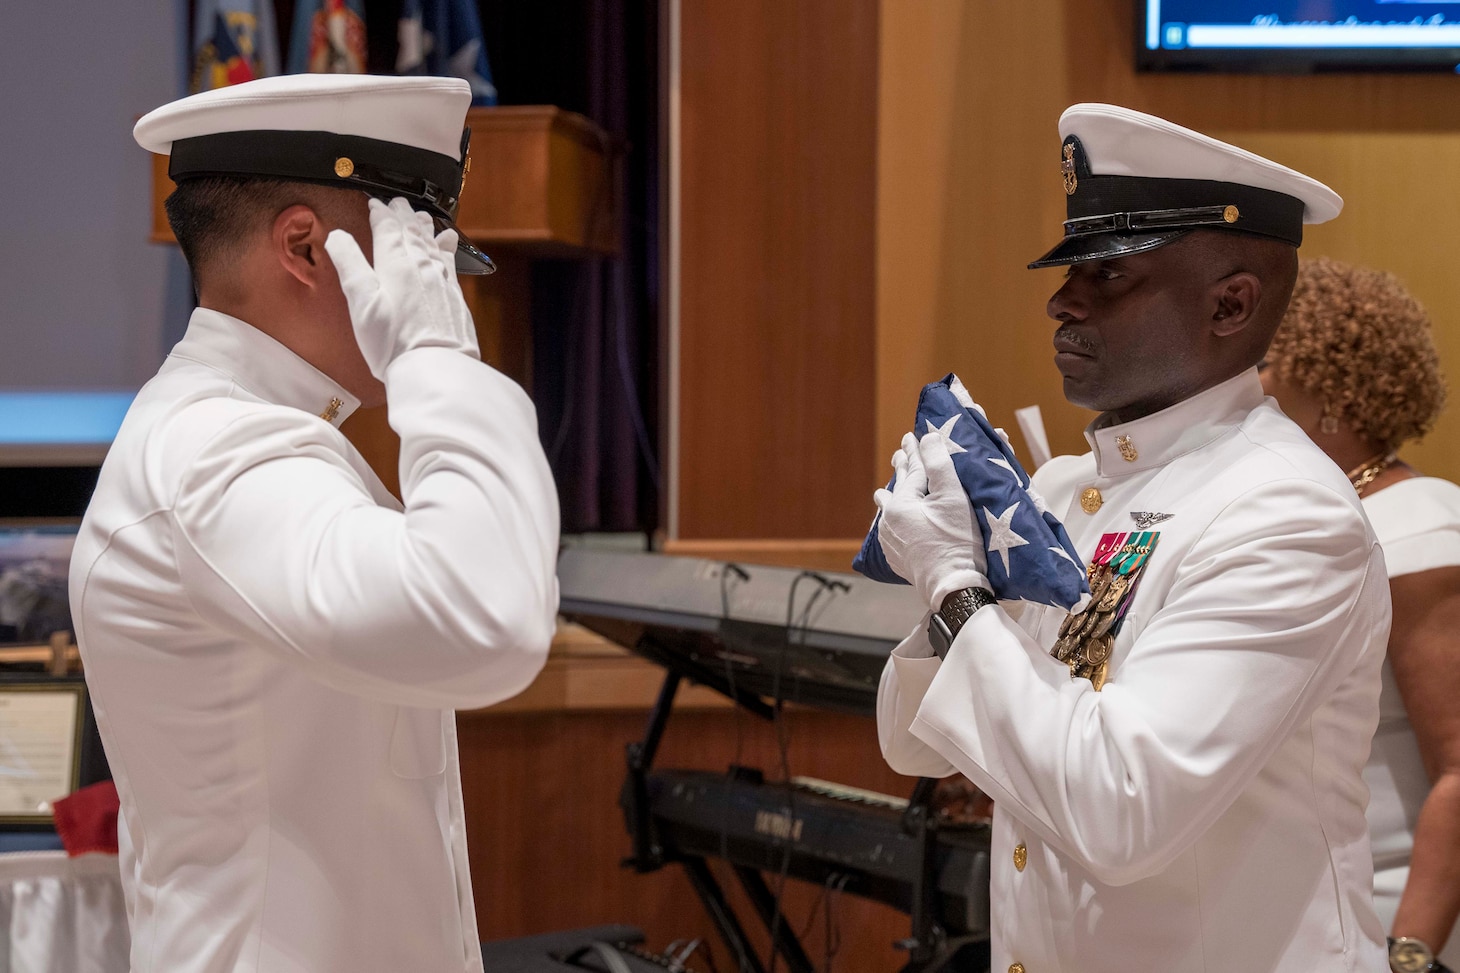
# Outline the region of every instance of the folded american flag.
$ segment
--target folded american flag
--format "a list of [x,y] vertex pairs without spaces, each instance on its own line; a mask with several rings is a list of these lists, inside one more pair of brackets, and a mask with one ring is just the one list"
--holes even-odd
[[[944,436],[960,481],[972,505],[987,557],[987,573],[995,595],[1001,600],[1022,600],[1071,610],[1081,603],[1090,590],[1078,555],[1059,519],[1049,512],[1013,452],[975,404],[955,374],[922,389],[913,432],[919,439],[928,434]],[[908,584],[889,567],[878,537],[879,513],[853,563],[853,569],[876,581]]]

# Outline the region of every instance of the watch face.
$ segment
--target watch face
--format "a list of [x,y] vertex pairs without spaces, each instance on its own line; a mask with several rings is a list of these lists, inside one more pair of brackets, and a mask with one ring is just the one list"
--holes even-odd
[[1389,955],[1390,969],[1396,973],[1423,973],[1432,963],[1433,955],[1427,945],[1421,940],[1405,937],[1398,937],[1389,946]]

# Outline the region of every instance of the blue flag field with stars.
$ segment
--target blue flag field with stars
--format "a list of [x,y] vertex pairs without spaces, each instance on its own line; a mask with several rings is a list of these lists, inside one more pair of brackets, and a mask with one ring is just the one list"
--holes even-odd
[[[945,438],[957,475],[972,505],[973,519],[980,529],[987,558],[987,574],[996,597],[1001,601],[1021,600],[1070,610],[1080,603],[1089,590],[1080,558],[1060,520],[1046,509],[1043,499],[1030,488],[1030,480],[1010,447],[987,420],[954,374],[923,388],[916,412],[914,435],[937,435]],[[875,581],[908,585],[888,564],[878,537],[881,515],[879,511],[852,568]],[[887,489],[896,484],[895,474]]]
[[396,73],[403,75],[425,75],[463,78],[471,85],[473,106],[497,105],[498,95],[493,83],[475,0],[404,0],[398,24],[398,50]]

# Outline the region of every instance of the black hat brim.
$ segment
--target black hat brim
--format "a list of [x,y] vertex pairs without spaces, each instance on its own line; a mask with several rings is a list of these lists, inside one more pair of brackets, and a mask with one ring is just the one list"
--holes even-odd
[[1181,238],[1191,231],[1186,229],[1153,233],[1111,233],[1068,236],[1043,256],[1027,265],[1029,269],[1063,266],[1089,261],[1109,259],[1155,249]]
[[458,244],[455,256],[456,273],[466,275],[486,275],[494,273],[497,269],[493,260],[476,246],[453,221],[446,220],[437,215],[433,214],[438,234],[445,229],[452,229],[458,234]]
[[[423,212],[431,215],[436,235],[448,229],[457,233],[458,242],[455,258],[455,270],[460,275],[486,275],[494,273],[497,269],[494,261],[477,247],[456,224],[436,207],[417,197],[405,195],[404,199],[418,212]],[[380,193],[366,193],[388,204],[395,197]]]
[[457,274],[474,275],[485,275],[494,273],[497,269],[494,262],[464,236],[460,236],[458,247],[455,255]]
[[[488,275],[496,272],[497,268],[493,260],[476,246],[457,225],[440,210],[426,201],[406,194],[403,198],[418,212],[424,212],[432,217],[435,231],[438,235],[449,228],[458,235],[458,243],[455,255],[455,271],[462,275]],[[368,194],[388,204],[393,197],[384,193],[368,192]]]
[[[488,275],[496,272],[497,268],[493,260],[476,246],[457,225],[437,208],[417,197],[407,195],[402,197],[418,212],[425,212],[432,217],[435,231],[438,235],[449,228],[458,235],[458,243],[455,255],[455,270],[460,275]],[[395,197],[373,192],[368,194],[388,204]]]

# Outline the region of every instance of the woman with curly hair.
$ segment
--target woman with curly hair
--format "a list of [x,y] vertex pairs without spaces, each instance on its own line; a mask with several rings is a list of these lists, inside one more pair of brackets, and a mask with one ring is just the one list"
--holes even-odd
[[1423,970],[1426,951],[1449,966],[1460,967],[1460,932],[1452,934],[1460,909],[1460,486],[1425,475],[1397,458],[1398,447],[1429,432],[1445,402],[1445,387],[1426,311],[1393,275],[1323,259],[1303,263],[1287,315],[1271,346],[1262,377],[1267,392],[1350,477],[1383,548],[1390,576],[1393,620],[1380,703],[1380,721],[1364,778],[1370,790],[1368,816],[1375,863],[1375,905],[1397,945],[1391,945],[1391,963],[1396,970]]

